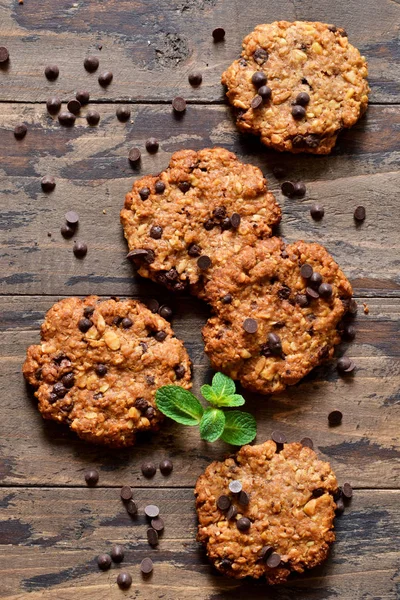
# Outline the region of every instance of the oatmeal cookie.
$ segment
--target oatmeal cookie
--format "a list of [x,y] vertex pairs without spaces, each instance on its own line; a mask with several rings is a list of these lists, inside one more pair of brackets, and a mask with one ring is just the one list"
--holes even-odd
[[191,366],[189,357],[181,341],[176,339],[169,323],[137,301],[112,299],[102,301],[93,295],[85,299],[69,298],[57,302],[48,312],[41,328],[41,344],[29,347],[23,369],[24,376],[30,384],[36,388],[35,395],[39,402],[39,409],[43,417],[67,424],[80,437],[91,442],[116,447],[126,447],[134,444],[136,431],[157,430],[163,417],[155,407],[155,392],[161,385],[176,384],[187,389],[191,387]]
[[219,571],[236,578],[252,577],[256,578],[265,577],[269,584],[283,583],[292,572],[302,573],[305,569],[316,566],[326,559],[330,545],[335,539],[333,524],[335,513],[335,502],[333,496],[338,487],[336,478],[328,463],[320,461],[313,450],[298,443],[290,443],[278,448],[273,440],[260,445],[242,447],[238,453],[222,462],[213,462],[198,479],[195,490],[198,521],[198,540],[205,544],[208,557]]
[[366,78],[368,73],[366,60],[348,41],[346,32],[341,28],[318,22],[292,22],[281,21],[268,24],[259,25],[244,40],[241,58],[233,62],[222,76],[222,83],[228,87],[227,95],[230,102],[237,111],[237,125],[243,131],[260,135],[263,143],[280,151],[301,152],[328,154],[335,144],[338,133],[343,129],[353,126],[367,108],[369,88]]
[[339,343],[340,337],[337,327],[350,305],[352,293],[351,285],[333,259],[323,247],[314,243],[297,242],[288,246],[277,237],[258,242],[254,247],[247,247],[226,266],[215,271],[213,279],[205,286],[205,298],[212,306],[215,316],[210,318],[203,329],[205,348],[214,369],[222,371],[234,379],[238,379],[245,388],[264,394],[276,392],[296,383],[316,366],[333,355],[334,345]]
[[201,294],[202,282],[208,279],[216,267],[225,263],[244,246],[253,244],[258,239],[271,236],[273,225],[280,223],[281,211],[272,193],[268,191],[267,183],[258,167],[240,162],[234,154],[222,148],[215,148],[198,151],[188,150],[179,151],[172,156],[169,167],[158,176],[146,176],[134,183],[133,190],[126,196],[125,207],[121,212],[121,220],[130,251],[128,256],[138,268],[138,273],[165,285],[175,291],[182,291],[188,287],[193,292]]

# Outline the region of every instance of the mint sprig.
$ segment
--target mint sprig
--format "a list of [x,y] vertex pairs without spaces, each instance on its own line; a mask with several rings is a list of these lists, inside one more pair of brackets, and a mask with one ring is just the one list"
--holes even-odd
[[234,381],[222,373],[215,373],[211,385],[206,384],[201,387],[201,394],[211,406],[205,409],[196,397],[190,392],[178,386],[171,385],[160,387],[156,393],[156,406],[163,414],[181,424],[193,426],[199,425],[201,439],[211,442],[221,439],[232,445],[243,445],[252,441],[256,435],[256,422],[253,416],[249,413],[237,410],[233,411],[224,411],[225,408],[241,406],[246,402],[242,395],[236,393],[236,389]]

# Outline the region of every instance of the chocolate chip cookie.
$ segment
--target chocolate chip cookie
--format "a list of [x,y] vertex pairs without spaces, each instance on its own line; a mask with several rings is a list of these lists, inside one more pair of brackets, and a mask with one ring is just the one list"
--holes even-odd
[[279,238],[274,237],[244,249],[226,265],[215,271],[213,279],[206,284],[204,296],[211,305],[215,314],[206,324],[203,330],[206,351],[213,367],[240,381],[244,387],[259,393],[267,394],[283,390],[286,386],[293,385],[323,361],[333,355],[334,345],[339,343],[340,335],[337,328],[342,318],[349,308],[352,294],[351,285],[333,259],[323,247],[314,243],[297,242],[288,246]]
[[257,167],[240,162],[234,154],[222,148],[212,148],[199,151],[187,150],[179,151],[172,156],[169,167],[158,176],[147,176],[135,182],[132,191],[126,195],[125,207],[121,212],[121,220],[130,251],[128,256],[136,266],[140,275],[151,278],[175,291],[189,290],[201,294],[202,284],[209,278],[216,267],[225,263],[244,246],[253,244],[256,240],[270,236],[274,225],[278,224],[281,218],[281,211],[272,193],[268,191],[267,182]]
[[213,462],[198,479],[195,491],[198,520],[198,540],[204,543],[209,558],[218,570],[232,577],[241,578],[248,576],[256,578],[265,577],[269,584],[283,583],[292,572],[302,573],[305,569],[317,566],[326,559],[330,545],[335,539],[333,524],[335,513],[335,502],[333,496],[338,487],[336,478],[328,463],[320,461],[313,450],[298,443],[291,443],[279,446],[271,440],[259,445],[242,447],[238,453],[222,462]]
[[182,342],[176,339],[168,322],[158,315],[154,314],[139,302],[132,300],[119,301],[115,299],[102,301],[93,295],[85,299],[69,298],[57,302],[48,312],[41,328],[41,344],[29,347],[23,369],[24,376],[34,388],[42,417],[66,424],[83,439],[98,444],[103,444],[114,447],[126,447],[134,444],[136,431],[157,430],[163,417],[155,407],[154,395],[158,387],[170,384],[180,385],[187,389],[191,387],[191,363]]
[[222,76],[222,83],[228,87],[227,95],[230,102],[237,110],[237,125],[243,132],[250,132],[260,136],[263,143],[281,151],[327,154],[331,151],[341,130],[353,126],[367,108],[369,88],[366,78],[368,73],[366,60],[348,40],[344,29],[319,22],[294,22],[280,21],[259,25],[244,40],[241,58],[233,62]]

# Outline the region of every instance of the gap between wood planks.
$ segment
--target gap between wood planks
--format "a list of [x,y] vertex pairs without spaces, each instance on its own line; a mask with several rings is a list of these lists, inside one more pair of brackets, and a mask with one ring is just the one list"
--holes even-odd
[[[173,98],[170,100],[144,100],[128,99],[124,100],[120,99],[115,100],[101,99],[91,100],[89,104],[107,104],[114,105],[118,104],[141,105],[172,105]],[[191,100],[186,100],[187,105],[204,106],[216,105],[219,106],[231,106],[224,100],[212,100],[208,101],[202,100]],[[46,105],[46,101],[15,100],[0,99],[0,104],[13,104],[36,105]],[[400,102],[379,102],[369,101],[368,106],[399,106]]]

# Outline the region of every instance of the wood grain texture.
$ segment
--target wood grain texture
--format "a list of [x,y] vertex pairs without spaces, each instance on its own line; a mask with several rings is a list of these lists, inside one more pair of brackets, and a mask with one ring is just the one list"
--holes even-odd
[[[355,376],[344,380],[337,375],[334,360],[317,369],[300,384],[275,397],[269,398],[245,393],[248,409],[256,416],[258,424],[258,443],[268,439],[275,428],[284,431],[291,442],[309,435],[326,460],[330,461],[340,481],[349,480],[357,487],[396,487],[398,483],[400,449],[398,434],[400,423],[396,407],[399,403],[400,373],[400,354],[398,346],[400,301],[396,299],[368,299],[370,314],[366,317],[360,307],[357,323],[357,340],[347,348],[343,344],[337,352],[352,356],[358,368]],[[193,486],[197,477],[208,463],[230,453],[233,449],[222,442],[209,444],[200,440],[197,428],[183,428],[169,420],[158,434],[141,438],[132,450],[112,451],[96,447],[80,441],[66,428],[42,419],[31,396],[26,389],[21,370],[27,346],[40,340],[38,329],[45,312],[57,298],[53,297],[2,297],[0,305],[3,354],[0,364],[0,387],[3,391],[0,426],[0,483],[8,486],[41,485],[82,485],[84,469],[91,467],[100,468],[102,486],[119,486],[124,477],[132,477],[132,483],[141,487],[174,486]],[[174,329],[178,337],[184,340],[194,364],[195,378],[194,390],[198,393],[200,385],[211,377],[199,330],[207,317],[207,310],[201,303],[189,298],[182,298],[175,306]],[[140,466],[145,458],[157,463],[166,456],[172,457],[175,468],[173,477],[165,478],[158,473],[151,481],[141,475]],[[336,407],[345,414],[340,427],[328,427],[327,414]]]
[[[191,106],[182,120],[175,120],[168,106],[140,105],[133,107],[131,123],[125,125],[117,122],[114,105],[97,105],[102,117],[99,129],[88,128],[82,116],[74,129],[65,129],[47,115],[43,106],[3,104],[0,120],[0,200],[3,210],[0,219],[2,233],[0,291],[7,294],[137,294],[143,288],[134,281],[132,267],[125,258],[127,250],[119,220],[119,212],[134,178],[147,173],[156,173],[167,166],[171,153],[183,147],[199,148],[221,145],[236,152],[242,160],[251,162],[262,168],[283,209],[283,218],[280,233],[289,241],[302,239],[323,243],[337,260],[354,285],[355,294],[400,296],[399,243],[400,215],[398,209],[400,146],[400,107],[371,107],[366,117],[352,130],[344,133],[331,157],[287,156],[263,149],[256,140],[237,134],[227,107],[219,106],[207,107]],[[63,240],[59,230],[69,209],[77,210],[81,217],[78,238],[88,242],[89,252],[83,261],[76,260],[72,254],[73,240]],[[280,193],[280,183],[272,176],[272,167],[278,164],[286,166],[288,178],[305,180],[308,194],[304,200],[288,200]],[[139,170],[132,169],[127,159],[130,148],[136,146],[142,150],[142,164]],[[40,180],[44,174],[55,176],[58,185],[52,194],[41,192]],[[28,134],[22,142],[15,141],[12,130],[21,119],[29,124]],[[161,150],[155,155],[146,154],[144,142],[151,134],[161,141]],[[316,201],[324,205],[326,213],[321,222],[311,220],[309,209]],[[367,220],[357,227],[353,218],[354,208],[362,203],[367,209]]]
[[[155,4],[146,0],[88,0],[74,3],[70,0],[43,0],[39,3],[29,0],[21,7],[17,1],[0,0],[0,40],[10,49],[11,59],[8,68],[0,75],[5,84],[1,86],[0,99],[11,101],[45,101],[55,90],[64,99],[68,99],[78,87],[89,87],[94,99],[140,101],[144,100],[169,101],[179,93],[197,102],[222,102],[224,92],[220,82],[221,73],[240,53],[242,40],[257,24],[277,20],[319,20],[345,27],[350,40],[368,59],[373,102],[400,102],[400,76],[398,34],[400,7],[396,0],[380,0],[378,9],[374,0],[358,0],[350,3],[343,0],[271,0],[262,3],[258,0],[229,0],[160,0]],[[114,71],[114,81],[106,91],[97,84],[97,75],[88,75],[83,68],[83,58],[92,52],[99,56],[102,68]],[[56,83],[47,82],[42,72],[49,62],[59,64],[60,76]],[[193,69],[200,69],[204,75],[203,85],[195,90],[188,85],[187,76]],[[226,29],[225,42],[213,44],[211,32],[217,25]]]
[[[146,600],[160,598],[164,600],[223,600],[234,597],[281,600],[292,598],[317,600],[340,597],[344,600],[381,598],[395,600],[399,591],[398,564],[396,560],[396,542],[400,534],[400,491],[356,491],[351,503],[342,517],[336,519],[337,540],[326,563],[283,586],[269,587],[260,582],[235,581],[216,573],[208,563],[204,551],[195,540],[196,530],[193,491],[188,489],[135,490],[134,495],[139,507],[139,515],[134,519],[128,516],[119,498],[119,489],[38,489],[26,488],[12,491],[0,488],[0,551],[3,556],[0,567],[3,585],[1,597],[9,600],[58,598],[65,600],[94,598],[112,600],[123,597],[115,581],[119,570],[129,570],[134,580],[132,588],[124,597]],[[142,509],[149,502],[157,504],[165,521],[165,531],[157,549],[150,549],[146,539],[146,521]],[[122,543],[127,551],[125,561],[104,574],[98,570],[95,559],[99,553],[109,551],[114,543]],[[146,555],[154,560],[154,571],[150,579],[142,580],[139,564]]]

